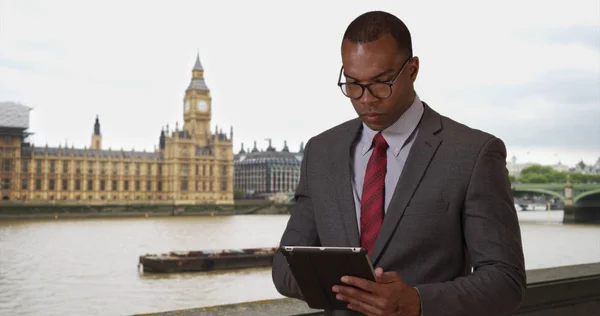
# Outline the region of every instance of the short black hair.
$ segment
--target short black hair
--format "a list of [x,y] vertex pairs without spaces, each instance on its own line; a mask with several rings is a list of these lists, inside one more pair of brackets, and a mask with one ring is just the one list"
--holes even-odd
[[405,54],[409,57],[413,56],[411,35],[409,30],[405,24],[396,16],[387,12],[381,11],[371,11],[360,15],[349,24],[344,34],[343,39],[355,43],[366,43],[378,40],[384,35],[389,34],[395,39],[398,45],[399,52]]

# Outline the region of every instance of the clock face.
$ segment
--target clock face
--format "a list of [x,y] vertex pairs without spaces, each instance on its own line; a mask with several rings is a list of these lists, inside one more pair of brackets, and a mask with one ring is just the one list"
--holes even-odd
[[184,105],[184,107],[185,111],[189,111],[190,106],[190,102],[188,101],[186,101]]
[[199,100],[197,103],[197,107],[200,112],[206,112],[208,109],[208,103],[204,100]]

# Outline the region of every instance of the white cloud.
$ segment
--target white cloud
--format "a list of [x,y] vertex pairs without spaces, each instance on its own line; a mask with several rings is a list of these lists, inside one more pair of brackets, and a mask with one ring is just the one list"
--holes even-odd
[[[392,1],[297,2],[265,1],[160,1],[0,1],[0,100],[20,101],[34,108],[31,123],[34,142],[39,145],[64,143],[66,137],[79,148],[89,144],[95,115],[99,113],[106,146],[152,150],[157,143],[161,126],[182,123],[182,100],[197,50],[206,69],[205,76],[213,97],[213,127],[218,124],[225,131],[234,125],[235,151],[243,141],[248,148],[256,139],[263,148],[267,137],[280,149],[286,139],[291,149],[297,149],[300,142],[355,115],[349,101],[343,97],[335,84],[340,65],[340,41],[347,24],[360,13],[375,9],[390,11],[404,20],[412,32],[415,53],[421,58],[421,69],[417,84],[419,95],[438,111],[476,127],[489,130],[509,140],[517,139],[509,121],[504,126],[497,123],[500,118],[531,124],[532,131],[558,114],[546,110],[562,108],[550,101],[535,101],[545,114],[538,120],[531,113],[538,113],[527,98],[518,100],[509,107],[521,106],[521,110],[510,113],[485,99],[488,87],[514,87],[534,83],[549,72],[577,69],[600,75],[600,52],[581,43],[553,42],[540,34],[576,27],[600,28],[600,13],[598,1],[549,2],[545,1],[505,1],[496,3],[476,1],[422,1],[415,3]],[[541,147],[534,143],[527,145],[529,153],[540,152],[534,159],[547,159]],[[592,146],[588,157],[600,156],[600,145]],[[600,113],[599,102],[590,105],[591,115]],[[557,147],[563,153],[576,150],[558,142]],[[509,153],[519,149],[508,140]],[[563,162],[574,163],[583,155],[577,157]]]

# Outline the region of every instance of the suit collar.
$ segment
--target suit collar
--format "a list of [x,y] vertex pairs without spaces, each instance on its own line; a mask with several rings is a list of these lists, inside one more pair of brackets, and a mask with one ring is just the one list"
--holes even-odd
[[[424,107],[419,97],[415,94],[414,100],[410,107],[408,108],[396,122],[381,132],[384,138],[389,145],[390,150],[397,157],[404,146],[421,120],[424,111]],[[366,155],[372,147],[372,141],[374,137],[378,132],[371,129],[362,122],[362,130],[357,148],[362,155]]]

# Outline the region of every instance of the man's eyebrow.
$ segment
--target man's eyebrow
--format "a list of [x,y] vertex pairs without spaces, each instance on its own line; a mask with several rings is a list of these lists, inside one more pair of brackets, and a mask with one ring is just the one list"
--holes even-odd
[[[385,75],[393,72],[393,69],[390,68],[390,69],[384,71],[370,78],[369,79],[369,80],[373,80]],[[344,71],[343,75],[348,78],[353,80],[360,81],[360,80],[349,75],[345,72]]]

